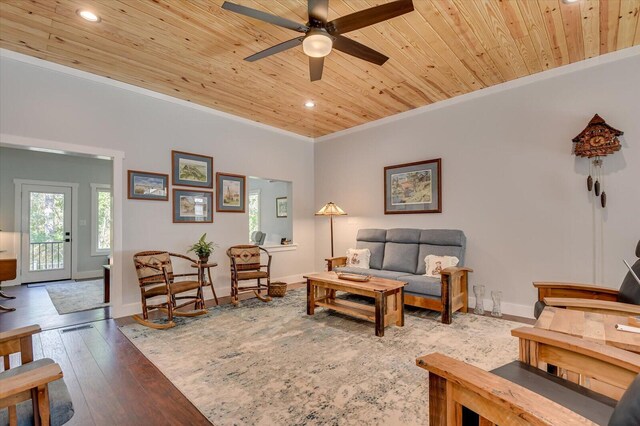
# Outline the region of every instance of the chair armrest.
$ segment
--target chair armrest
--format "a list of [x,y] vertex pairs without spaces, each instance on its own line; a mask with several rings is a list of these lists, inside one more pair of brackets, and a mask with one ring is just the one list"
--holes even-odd
[[538,289],[538,300],[542,301],[546,297],[562,297],[585,298],[604,300],[617,301],[619,291],[613,288],[577,283],[555,282],[533,282],[534,287]]
[[0,400],[6,398],[51,382],[59,379],[63,377],[62,371],[59,365],[54,363],[42,366],[29,371],[24,372],[8,378],[3,379],[3,385],[0,389]]
[[[474,411],[494,424],[515,424],[524,421],[531,424],[564,425],[572,424],[595,425],[591,421],[550,400],[527,389],[491,373],[439,353],[433,353],[416,359],[416,364],[429,371],[430,381],[429,397],[430,415],[439,419],[454,418],[453,413],[446,413],[447,408],[456,410],[456,405],[461,404],[458,398],[474,402]],[[432,387],[432,383],[440,385]],[[441,392],[445,395],[435,395]]]
[[593,341],[562,333],[535,327],[522,327],[511,330],[512,336],[550,346],[558,348],[593,359],[599,360],[631,372],[635,375],[640,373],[640,354],[638,354],[615,347],[598,343]]
[[19,339],[41,332],[41,327],[38,325],[31,325],[11,330],[0,333],[0,344],[10,340]]
[[186,260],[187,260],[195,264],[200,264],[201,262],[188,256],[176,253],[168,252],[169,256],[174,257],[180,258]]
[[630,304],[612,301],[591,299],[575,298],[562,298],[546,297],[543,299],[547,306],[562,307],[578,310],[601,313],[611,315],[618,315],[625,316],[640,315],[640,305]]
[[325,260],[327,263],[327,269],[328,271],[332,271],[334,267],[345,266],[347,262],[347,256],[343,256],[341,257],[326,258]]

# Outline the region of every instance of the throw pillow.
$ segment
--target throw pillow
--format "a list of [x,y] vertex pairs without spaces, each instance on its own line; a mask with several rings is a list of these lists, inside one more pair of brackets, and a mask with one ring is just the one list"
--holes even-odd
[[352,267],[365,269],[369,269],[370,258],[371,254],[369,249],[348,249],[346,254],[347,260],[347,266]]
[[440,278],[442,270],[446,268],[458,265],[459,259],[453,256],[445,256],[427,255],[425,258],[426,268],[426,272],[424,275],[429,277]]

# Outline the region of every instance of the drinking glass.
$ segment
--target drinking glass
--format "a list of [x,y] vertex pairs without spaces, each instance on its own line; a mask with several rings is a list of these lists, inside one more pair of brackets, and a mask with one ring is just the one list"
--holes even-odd
[[492,316],[496,317],[500,317],[502,316],[501,307],[501,302],[502,292],[500,291],[493,291],[491,292],[491,296],[493,303],[493,308],[491,314]]
[[475,298],[475,304],[474,313],[480,315],[484,315],[484,306],[483,304],[485,289],[484,285],[474,285],[473,290]]

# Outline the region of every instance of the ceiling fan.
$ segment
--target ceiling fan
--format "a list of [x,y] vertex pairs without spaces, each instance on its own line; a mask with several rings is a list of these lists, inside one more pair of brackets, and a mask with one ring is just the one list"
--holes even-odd
[[299,32],[305,35],[284,42],[247,57],[245,60],[252,62],[297,46],[302,44],[304,53],[309,56],[310,81],[321,80],[323,70],[324,58],[334,49],[381,66],[390,58],[358,42],[343,36],[342,34],[381,22],[404,14],[414,10],[412,0],[399,0],[384,4],[343,16],[328,22],[328,0],[308,0],[308,23],[300,24],[290,20],[255,9],[225,1],[221,8]]

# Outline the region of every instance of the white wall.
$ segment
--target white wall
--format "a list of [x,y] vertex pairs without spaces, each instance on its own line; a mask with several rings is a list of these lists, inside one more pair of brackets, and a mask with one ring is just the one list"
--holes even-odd
[[[0,60],[0,133],[119,150],[125,152],[124,169],[170,173],[172,149],[214,156],[214,171],[270,177],[293,182],[295,205],[294,212],[294,232],[299,243],[298,250],[274,253],[273,277],[284,277],[312,271],[314,251],[313,212],[313,145],[309,140],[246,122],[174,103],[18,61],[4,56]],[[230,245],[247,242],[248,222],[246,214],[228,213],[214,213],[214,224],[172,224],[172,202],[125,200],[123,207],[123,300],[125,304],[139,302],[140,298],[132,258],[137,250],[166,249],[182,253],[204,232],[220,246],[212,258],[220,264],[214,274],[219,295],[229,293],[229,266],[224,252]],[[123,176],[125,189],[126,195],[126,176]]]
[[91,205],[91,183],[111,185],[112,177],[112,166],[111,161],[91,158],[30,151],[0,147],[0,228],[5,232],[19,232],[13,229],[15,225],[14,218],[15,212],[14,199],[14,179],[42,180],[46,181],[78,183],[78,217],[72,219],[79,222],[77,235],[73,236],[73,243],[78,245],[77,268],[78,272],[89,272],[81,276],[102,276],[102,265],[106,264],[107,255],[91,256],[91,234],[92,228]]
[[[532,83],[504,90],[488,90],[486,96],[473,95],[396,120],[350,132],[315,143],[315,209],[332,200],[350,215],[335,219],[336,256],[354,245],[357,229],[370,227],[460,228],[467,236],[467,265],[475,269],[470,282],[484,284],[488,290],[501,289],[506,303],[525,305],[519,312],[529,313],[536,295],[530,283],[535,280],[563,280],[600,283],[618,288],[626,271],[622,258],[632,261],[640,233],[640,55],[546,79],[535,77]],[[383,170],[385,166],[442,157],[443,214],[383,215]],[[608,206],[604,211],[586,188],[588,161],[571,156],[572,138],[584,128],[596,112],[611,125],[625,132],[622,151],[605,158],[604,188],[608,196]],[[329,255],[329,221],[319,217],[316,222],[316,269],[322,268],[321,259]]]

